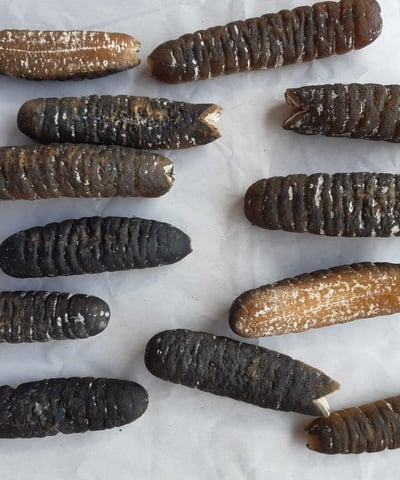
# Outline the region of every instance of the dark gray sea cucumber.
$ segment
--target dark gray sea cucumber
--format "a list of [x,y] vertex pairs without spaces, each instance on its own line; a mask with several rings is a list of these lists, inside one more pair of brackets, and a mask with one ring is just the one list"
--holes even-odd
[[212,142],[220,136],[216,124],[222,109],[214,104],[196,104],[159,98],[139,97],[123,95],[112,96],[108,95],[93,95],[84,97],[40,98],[27,101],[18,111],[18,126],[22,132],[34,139],[45,143],[62,142],[98,144],[113,144],[142,149],[172,149],[187,148]]
[[287,89],[285,96],[287,104],[294,108],[295,113],[283,122],[283,128],[307,135],[323,135],[331,137],[339,137],[358,138],[387,141],[396,143],[400,143],[400,85],[358,84],[347,84],[318,85]]
[[320,235],[354,237],[387,237],[400,235],[400,174],[357,172],[355,173],[338,173],[334,174],[318,173],[310,175],[295,174],[284,177],[274,177],[260,180],[250,186],[245,196],[244,207],[246,217],[252,224],[268,229],[295,232],[307,232]]
[[57,292],[35,291],[16,291],[14,292],[0,292],[0,342],[16,343],[27,342],[45,342],[52,339],[57,340],[85,338],[99,334],[107,327],[110,315],[109,305],[98,297],[80,294],[72,294]]
[[60,378],[37,381],[22,384],[15,388],[8,386],[0,386],[0,438],[26,438],[50,436],[59,433],[81,433],[91,430],[102,430],[120,426],[132,422],[138,418],[145,412],[148,402],[147,391],[140,385],[133,382],[115,379],[95,378],[88,377],[82,378]]
[[150,372],[159,378],[208,392],[250,403],[261,407],[301,413],[311,415],[329,413],[329,406],[323,397],[339,389],[339,384],[320,371],[312,367],[283,354],[257,346],[243,343],[224,337],[219,337],[206,333],[179,329],[164,331],[154,336],[147,344],[145,355],[145,363]]
[[133,217],[88,217],[75,220],[66,220],[60,223],[51,223],[42,227],[36,227],[16,233],[7,238],[0,246],[0,267],[8,275],[21,278],[80,274],[133,269],[172,264],[182,259],[191,252],[191,242],[189,237],[179,229],[166,223]]

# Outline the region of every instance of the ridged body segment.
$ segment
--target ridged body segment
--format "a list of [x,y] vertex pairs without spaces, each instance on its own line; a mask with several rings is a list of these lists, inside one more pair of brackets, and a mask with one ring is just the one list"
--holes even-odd
[[285,96],[287,104],[296,111],[283,124],[283,128],[298,133],[308,135],[322,135],[330,137],[344,137],[386,141],[400,143],[400,85],[358,84],[333,84],[331,85],[318,85],[287,89]]
[[220,137],[216,124],[222,109],[215,104],[195,104],[161,98],[139,97],[123,95],[93,95],[84,97],[45,98],[31,99],[21,106],[18,113],[18,126],[22,132],[34,139],[44,143],[59,142],[102,144],[108,145],[113,144],[141,149],[175,149],[192,147],[209,143]]
[[165,380],[219,395],[250,403],[261,407],[302,413],[312,415],[316,412],[326,411],[318,400],[337,389],[339,385],[320,371],[288,356],[260,347],[243,343],[224,337],[217,337],[207,333],[179,329],[161,332],[149,341],[146,348],[145,359],[146,366],[153,375]]
[[400,312],[400,265],[387,263],[360,263],[351,265],[345,265],[300,275],[247,291],[236,298],[231,307],[229,318],[231,327],[235,333],[244,337],[256,337],[294,333],[360,319]]
[[63,197],[137,197],[157,197],[168,192],[174,180],[172,163],[167,158],[157,154],[119,146],[105,146],[78,144],[52,144],[48,145],[36,145],[0,147],[0,200],[16,200],[21,199],[30,200]]
[[60,378],[37,381],[22,384],[15,388],[8,386],[0,386],[0,438],[26,438],[50,436],[58,434],[82,433],[91,430],[102,430],[120,426],[132,422],[138,418],[145,412],[148,402],[147,393],[143,387],[136,383],[123,380],[87,377],[83,378],[71,377],[73,378]]
[[51,31],[29,30],[1,30],[0,35],[0,73],[11,76],[20,77],[31,80],[61,80],[99,77],[136,67],[140,62],[136,54],[140,47],[140,42],[127,34],[92,31]]
[[75,339],[85,338],[99,334],[107,327],[110,315],[108,304],[98,297],[79,294],[72,295],[67,293],[38,291],[17,291],[15,292],[0,292],[0,342],[16,343],[29,342],[46,342],[52,339],[56,340]]
[[328,1],[317,3],[312,6],[303,6],[290,10],[283,10],[275,14],[266,14],[260,17],[234,22],[184,35],[177,39],[165,42],[156,48],[148,58],[151,75],[160,80],[171,84],[200,79],[202,80],[222,75],[251,70],[267,69],[346,53],[354,49],[360,49],[372,43],[382,31],[382,22],[379,5],[376,0],[343,0],[339,2]]
[[307,446],[311,449],[325,454],[341,454],[371,452],[377,452],[386,449],[395,449],[400,447],[400,396],[396,396],[358,407],[349,408],[332,413],[329,418],[318,418],[311,422],[306,429],[308,436]]
[[272,177],[268,179],[262,179],[250,186],[245,196],[245,215],[252,224],[271,230],[284,230],[290,232],[307,232],[320,235],[352,237],[387,237],[400,235],[400,175],[383,173],[356,172],[358,173],[340,173],[332,174],[318,173],[310,175],[295,174],[284,177]]
[[35,227],[15,234],[7,238],[0,246],[0,266],[6,274],[19,278],[82,274],[150,267],[175,263],[191,252],[190,238],[179,229],[166,223],[138,218],[118,217],[88,217],[75,220],[66,220],[60,223],[51,223],[42,227]]

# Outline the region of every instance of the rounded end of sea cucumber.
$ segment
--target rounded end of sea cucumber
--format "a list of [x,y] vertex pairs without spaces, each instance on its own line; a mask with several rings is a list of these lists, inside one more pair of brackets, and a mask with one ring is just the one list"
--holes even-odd
[[381,13],[381,8],[379,4],[376,0],[354,0],[352,7],[352,11],[354,20],[354,48],[359,49],[363,48],[376,40],[382,32],[383,24]]
[[103,331],[108,326],[110,315],[110,310],[108,304],[100,298],[94,296],[82,295],[74,295],[70,298],[68,312],[69,322],[73,331],[77,338],[85,338],[97,335]]
[[182,67],[178,65],[176,58],[174,57],[173,50],[168,46],[168,42],[165,42],[154,49],[147,59],[150,76],[165,83],[172,84],[177,84],[185,81],[181,75]]
[[20,131],[29,137],[36,140],[45,141],[45,140],[41,135],[41,128],[43,121],[44,117],[45,103],[45,99],[41,98],[29,100],[22,105],[19,110],[17,116],[17,125]]

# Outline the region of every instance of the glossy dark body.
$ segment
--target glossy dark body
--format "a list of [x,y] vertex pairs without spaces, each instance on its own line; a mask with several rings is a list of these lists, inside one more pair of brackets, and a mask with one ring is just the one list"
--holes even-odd
[[200,79],[205,79],[243,71],[273,68],[349,52],[354,49],[360,49],[368,45],[378,37],[382,29],[382,21],[379,4],[374,0],[343,0],[339,2],[328,1],[316,3],[312,6],[301,6],[291,10],[283,10],[275,14],[266,14],[260,17],[234,22],[184,35],[177,39],[165,42],[156,48],[148,58],[151,76],[168,83],[177,83]]

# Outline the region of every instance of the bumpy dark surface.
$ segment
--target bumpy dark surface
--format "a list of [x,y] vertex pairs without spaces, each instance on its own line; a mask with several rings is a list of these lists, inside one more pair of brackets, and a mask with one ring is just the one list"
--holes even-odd
[[4,200],[53,198],[58,197],[100,197],[129,196],[157,197],[167,192],[173,184],[173,164],[167,158],[154,153],[139,151],[129,148],[117,146],[103,146],[79,144],[52,144],[50,145],[36,145],[4,147],[0,148],[0,199]]
[[6,274],[16,277],[36,277],[92,273],[150,267],[175,263],[191,252],[190,238],[180,230],[166,223],[137,218],[113,217],[89,217],[76,220],[67,220],[60,223],[52,223],[42,227],[35,227],[15,234],[7,238],[0,246],[0,266]]
[[51,436],[60,433],[81,433],[91,430],[101,430],[116,427],[132,422],[138,418],[145,412],[148,402],[147,393],[143,387],[136,383],[122,380],[86,377],[88,378],[62,378],[37,381],[22,384],[15,389],[8,386],[0,386],[0,438],[25,438]]
[[319,452],[328,454],[374,452],[386,449],[400,448],[400,397],[397,396],[358,407],[350,408],[332,413],[329,418],[319,418],[315,420],[307,427],[308,437],[308,447]]
[[361,172],[359,173],[338,173],[333,175],[320,173],[311,175],[296,174],[285,177],[275,177],[259,180],[248,189],[245,198],[245,215],[251,223],[267,229],[277,230],[281,229],[290,232],[304,232],[332,236],[359,237],[384,237],[400,235],[400,175]]
[[290,357],[264,348],[242,343],[225,337],[218,337],[205,333],[179,329],[162,332],[152,338],[147,345],[145,356],[145,363],[150,372],[159,378],[215,394],[247,402],[262,407],[302,413],[312,415],[321,411],[312,401],[337,390],[337,383],[320,371]]
[[115,96],[105,95],[101,96],[94,95],[85,97],[40,98],[27,101],[18,111],[18,125],[22,132],[34,139],[45,143],[56,142],[88,143],[93,144],[115,144],[142,149],[169,149],[186,148],[209,143],[219,138],[219,132],[205,121],[207,114],[220,108],[212,104],[194,104],[169,100],[162,98],[137,97],[122,95]]
[[36,291],[25,292],[18,291],[16,292],[0,292],[0,341],[11,343],[32,342],[45,342],[51,339],[59,340],[85,338],[96,335],[106,329],[110,315],[108,304],[98,297],[78,294],[72,295],[67,293]]
[[358,84],[333,84],[301,87],[287,90],[285,95],[287,103],[295,109],[295,113],[283,123],[283,128],[307,135],[323,135],[333,137],[339,137],[362,138],[400,143],[400,85]]
[[303,6],[290,11],[284,10],[276,14],[267,14],[260,17],[230,23],[225,26],[219,26],[184,35],[177,39],[166,42],[157,47],[150,55],[148,59],[151,75],[167,83],[176,83],[219,76],[243,71],[272,68],[348,52],[354,49],[363,48],[375,40],[380,34],[382,27],[379,4],[374,0],[343,0],[337,3],[329,1],[317,3],[311,7]]

